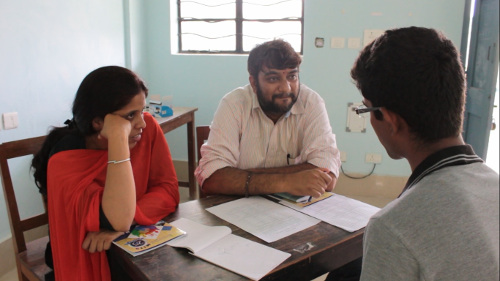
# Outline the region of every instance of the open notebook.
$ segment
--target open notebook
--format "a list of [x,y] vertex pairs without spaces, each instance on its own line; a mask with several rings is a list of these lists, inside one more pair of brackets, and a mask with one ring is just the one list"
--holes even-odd
[[226,226],[208,226],[183,218],[170,223],[174,226],[187,232],[187,234],[183,236],[167,242],[167,245],[184,248],[188,249],[194,256],[246,277],[257,280],[263,277],[277,266],[287,259],[291,254],[281,251],[241,237],[236,235],[231,234],[231,229]]

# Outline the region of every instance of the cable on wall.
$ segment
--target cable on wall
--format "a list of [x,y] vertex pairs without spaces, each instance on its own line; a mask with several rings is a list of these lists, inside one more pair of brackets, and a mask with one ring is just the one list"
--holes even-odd
[[341,165],[341,169],[342,173],[343,174],[347,177],[353,179],[362,179],[366,178],[371,175],[372,175],[375,169],[376,165],[376,163],[374,163],[373,166],[372,170],[366,175],[358,177],[352,176],[347,174],[343,169],[343,165]]

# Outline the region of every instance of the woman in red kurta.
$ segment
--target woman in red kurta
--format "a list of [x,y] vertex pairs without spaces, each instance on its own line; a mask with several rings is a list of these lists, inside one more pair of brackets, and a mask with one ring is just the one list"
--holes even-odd
[[[44,146],[34,159],[35,178],[43,194],[47,196],[51,245],[56,280],[110,280],[111,276],[105,250],[109,249],[112,240],[129,229],[132,224],[153,224],[175,210],[179,202],[178,184],[169,149],[163,133],[155,119],[147,113],[143,113],[147,89],[140,78],[130,71],[124,68],[112,66],[100,68],[89,74],[82,83],[77,93],[73,107],[74,120],[66,127],[53,129],[49,135]],[[45,167],[47,174],[42,174]]]

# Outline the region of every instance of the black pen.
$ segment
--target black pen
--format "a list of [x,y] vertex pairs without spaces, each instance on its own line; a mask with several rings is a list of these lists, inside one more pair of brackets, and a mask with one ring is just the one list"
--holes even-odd
[[309,196],[308,202],[311,202],[312,198],[312,196]]

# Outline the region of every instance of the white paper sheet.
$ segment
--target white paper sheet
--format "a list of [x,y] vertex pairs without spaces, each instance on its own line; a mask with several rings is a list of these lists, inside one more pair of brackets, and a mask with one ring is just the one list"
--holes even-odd
[[227,221],[236,226],[260,238],[269,243],[273,242],[310,227],[320,222],[319,220],[296,211],[259,196],[253,196],[248,198],[243,198],[225,203],[217,206],[206,209],[208,211],[222,219]]
[[301,208],[291,203],[284,201],[280,201],[280,203],[308,215],[319,219],[325,222],[341,228],[347,231],[352,232],[356,231],[366,226],[371,216],[378,212],[380,208],[373,206],[357,200],[340,195],[334,193],[334,195],[308,206]]
[[259,280],[288,258],[292,254],[281,251],[241,237],[233,234],[230,234],[216,242],[209,247],[202,250],[195,255],[200,258],[247,277],[255,280]]
[[166,244],[175,247],[181,247],[186,248],[195,253],[199,252],[204,248],[208,246],[221,239],[227,235],[231,234],[231,229],[226,226],[209,226],[203,225],[185,218],[181,218],[171,223],[170,224],[186,232],[184,236],[171,240]]

